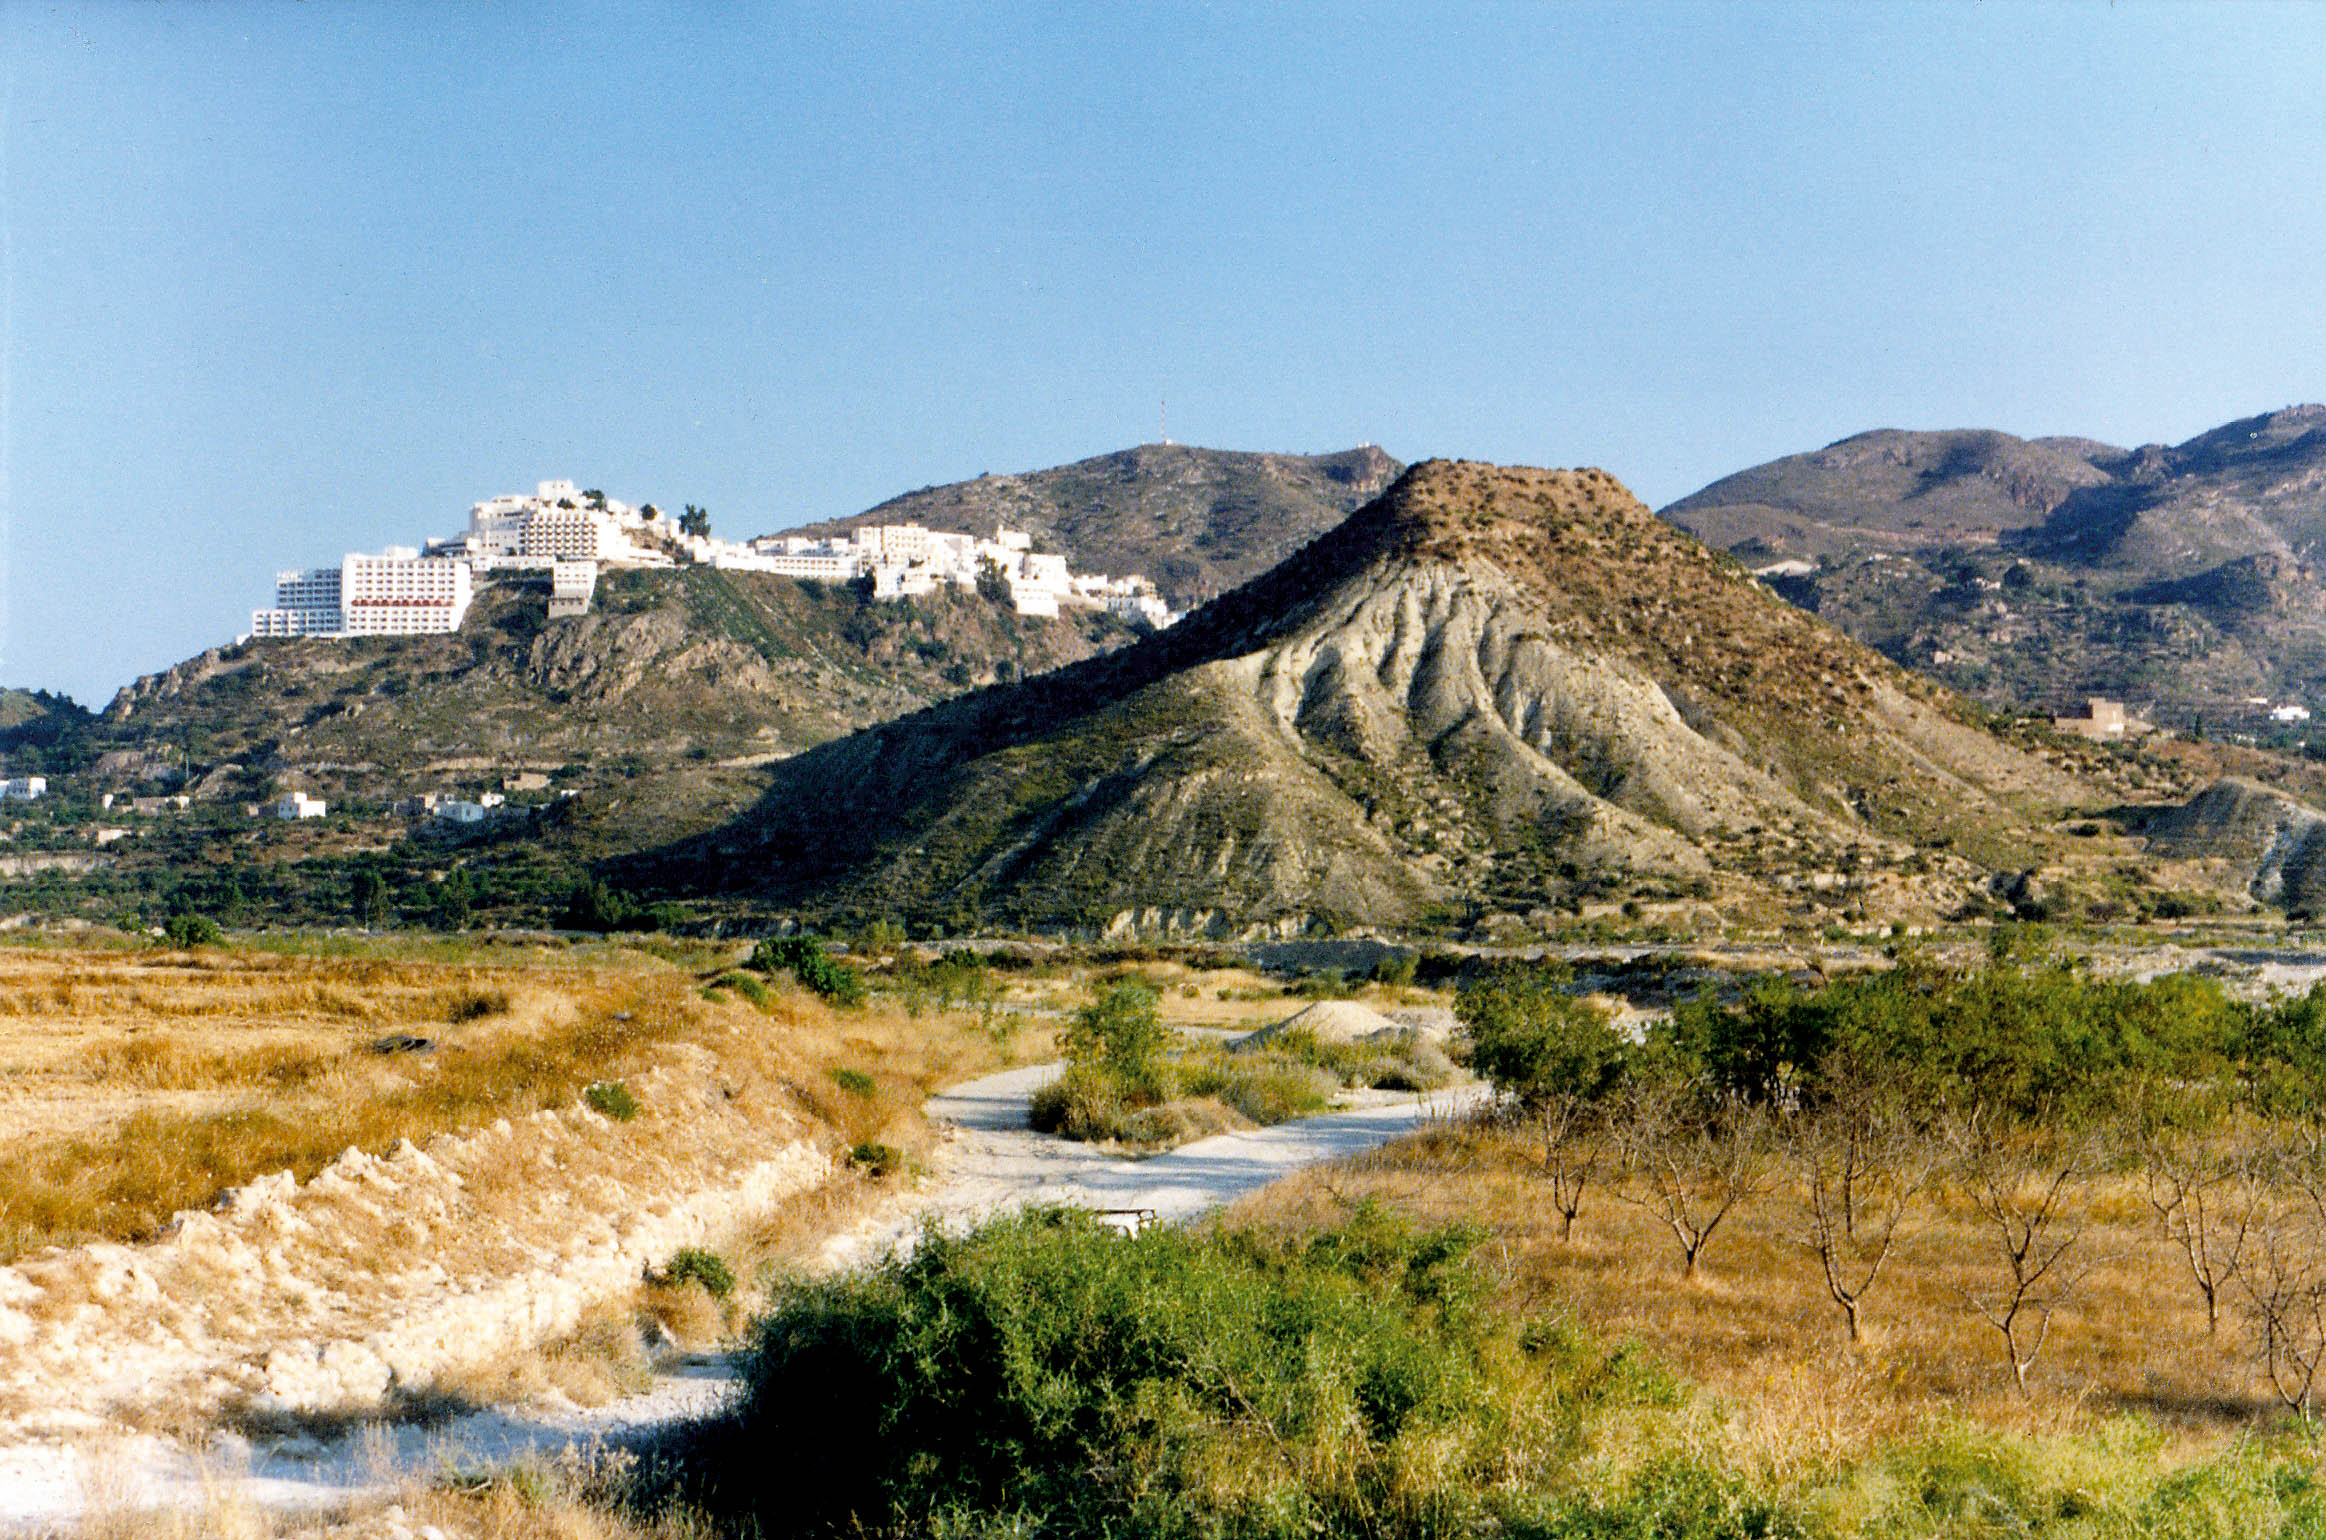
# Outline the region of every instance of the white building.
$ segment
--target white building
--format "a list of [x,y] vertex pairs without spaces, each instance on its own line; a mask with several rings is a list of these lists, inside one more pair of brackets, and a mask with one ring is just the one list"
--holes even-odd
[[256,638],[339,634],[343,627],[341,573],[339,567],[277,572],[275,607],[252,612],[251,634]]
[[599,568],[594,561],[562,559],[554,562],[548,611],[550,618],[585,615],[589,611]]
[[670,558],[652,546],[663,538],[675,538],[675,529],[655,512],[577,489],[569,479],[540,481],[531,497],[510,494],[473,504],[468,532],[458,544],[480,570],[545,565],[558,561],[586,561],[625,566],[670,566]]
[[48,789],[45,776],[34,775],[9,779],[0,782],[0,796],[12,800],[30,801],[43,797]]
[[2287,703],[2273,707],[2269,714],[2273,720],[2282,724],[2294,724],[2310,720],[2311,714],[2308,708],[2298,704]]
[[446,633],[458,630],[473,599],[473,572],[467,563],[447,558],[424,557],[412,548],[391,548],[377,556],[351,554],[342,560],[341,601],[344,635],[361,635]]
[[458,630],[473,599],[473,574],[467,561],[421,553],[410,547],[392,547],[376,555],[350,553],[338,567],[281,572],[277,578],[275,607],[252,612],[252,637],[392,635],[445,633]]
[[588,613],[600,566],[671,567],[679,560],[832,583],[871,579],[874,598],[888,600],[928,595],[945,585],[971,590],[988,570],[998,574],[1019,614],[1055,617],[1068,605],[1104,609],[1160,628],[1176,619],[1143,578],[1071,573],[1064,557],[1033,552],[1030,533],[1001,526],[992,540],[912,523],[869,525],[837,537],[767,536],[744,542],[681,533],[651,505],[633,507],[563,479],[540,481],[531,495],[505,494],[473,504],[464,534],[427,540],[424,549],[392,548],[377,555],[349,554],[338,567],[278,573],[274,606],[252,612],[250,636],[263,638],[426,634],[456,631],[464,620],[480,576],[511,572],[549,577],[551,618]]
[[302,792],[294,791],[286,793],[273,804],[273,816],[284,821],[324,817],[327,810],[326,802]]
[[486,791],[474,799],[445,798],[436,803],[431,812],[436,818],[459,824],[478,824],[493,816],[496,810],[505,804],[506,798],[502,793]]

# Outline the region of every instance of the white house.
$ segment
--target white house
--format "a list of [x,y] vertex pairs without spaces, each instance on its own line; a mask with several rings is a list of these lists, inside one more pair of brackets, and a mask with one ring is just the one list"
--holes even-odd
[[284,793],[273,806],[273,815],[278,819],[289,821],[326,816],[327,807],[326,801],[298,791]]
[[0,796],[13,800],[31,801],[43,797],[47,790],[46,777],[36,775],[9,779],[0,783]]
[[2308,708],[2298,704],[2288,703],[2273,707],[2269,714],[2274,721],[2283,724],[2294,724],[2310,720],[2311,714]]

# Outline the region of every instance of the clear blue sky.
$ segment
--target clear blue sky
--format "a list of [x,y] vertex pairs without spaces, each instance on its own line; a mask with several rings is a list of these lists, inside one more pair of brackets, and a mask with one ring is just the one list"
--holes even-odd
[[1312,452],[1374,440],[1396,454],[1605,466],[1659,506],[1730,470],[1879,425],[2174,441],[2235,417],[2326,394],[2326,6],[2133,4],[928,6],[11,4],[0,7],[5,379],[1,683],[62,688],[99,705],[122,683],[243,630],[277,569],[459,529],[472,500],[560,475],[632,500],[704,503],[727,535],[848,513],[918,485],[1059,463],[1154,438],[1159,397],[1181,442]]

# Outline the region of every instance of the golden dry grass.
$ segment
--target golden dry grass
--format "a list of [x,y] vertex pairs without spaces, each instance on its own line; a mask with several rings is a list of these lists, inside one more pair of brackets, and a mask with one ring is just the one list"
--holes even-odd
[[[916,1109],[931,1089],[998,1063],[998,1048],[961,1017],[910,1019],[879,1007],[838,1014],[806,996],[777,991],[763,1010],[732,998],[701,999],[698,972],[646,949],[606,948],[581,958],[520,958],[490,966],[395,957],[312,957],[265,952],[182,954],[0,950],[0,1070],[5,1070],[5,1162],[0,1164],[0,1263],[45,1246],[149,1237],[178,1210],[207,1206],[221,1191],[279,1169],[307,1178],[350,1146],[375,1151],[573,1100],[589,1083],[631,1075],[669,1045],[694,1044],[830,1130],[837,1149],[873,1139],[913,1151],[924,1146]],[[849,1094],[830,1079],[837,1066],[869,1073],[874,1094]],[[375,1053],[380,1039],[398,1034],[429,1039],[428,1052]]]
[[1693,1281],[1682,1279],[1679,1250],[1657,1218],[1601,1185],[1588,1199],[1572,1242],[1564,1243],[1544,1195],[1541,1159],[1530,1138],[1501,1131],[1449,1125],[1350,1161],[1301,1173],[1243,1202],[1237,1217],[1277,1226],[1323,1222],[1370,1197],[1431,1222],[1465,1219],[1484,1224],[1499,1307],[1580,1324],[1606,1340],[1636,1340],[1675,1372],[1743,1413],[1725,1430],[1752,1464],[1783,1471],[1843,1460],[1958,1415],[2036,1436],[2081,1430],[2126,1410],[2144,1413],[2193,1446],[2277,1416],[2277,1406],[2249,1359],[2239,1323],[2225,1311],[2219,1337],[2208,1337],[2202,1304],[2179,1254],[2156,1229],[2136,1173],[2099,1178],[2077,1200],[2079,1266],[2092,1269],[2059,1312],[2024,1396],[2015,1391],[2000,1340],[1961,1295],[1992,1275],[1989,1242],[1964,1194],[1943,1190],[1929,1201],[1866,1305],[1867,1342],[1854,1350],[1802,1236],[1797,1194],[1782,1177],[1728,1218]]

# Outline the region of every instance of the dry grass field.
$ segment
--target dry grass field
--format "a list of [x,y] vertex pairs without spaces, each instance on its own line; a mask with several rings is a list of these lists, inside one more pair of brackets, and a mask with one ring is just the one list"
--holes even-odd
[[[839,1148],[874,1139],[904,1148],[920,1140],[916,1107],[930,1089],[998,1063],[994,1043],[954,1017],[911,1020],[891,1009],[836,1013],[792,990],[773,993],[765,1010],[701,982],[726,970],[741,948],[663,944],[500,947],[452,943],[303,952],[295,949],[107,950],[0,948],[0,1263],[52,1244],[147,1238],[180,1209],[204,1207],[223,1190],[280,1169],[308,1178],[349,1147],[373,1151],[572,1101],[588,1085],[634,1073],[659,1047],[711,1043],[732,1058],[740,1041],[805,1117],[831,1128]],[[873,1094],[842,1093],[830,1076],[844,1066],[873,1073]],[[739,1019],[755,1026],[738,1040],[727,1031]]]
[[2060,1274],[2078,1281],[2062,1302],[2022,1394],[2015,1387],[2001,1338],[1965,1297],[1989,1290],[2001,1273],[1993,1235],[1963,1192],[1939,1186],[1912,1215],[1893,1260],[1865,1301],[1866,1340],[1854,1348],[1804,1237],[1803,1193],[1780,1172],[1722,1224],[1694,1279],[1684,1279],[1679,1247],[1654,1213],[1620,1196],[1617,1172],[1602,1172],[1568,1242],[1549,1204],[1538,1145],[1525,1133],[1452,1124],[1340,1165],[1303,1172],[1244,1202],[1233,1217],[1278,1226],[1327,1223],[1369,1198],[1430,1222],[1466,1220],[1486,1226],[1500,1306],[1542,1321],[1578,1325],[1605,1342],[1634,1342],[1684,1382],[1704,1387],[1721,1408],[1717,1434],[1739,1466],[1779,1475],[1855,1460],[1880,1445],[1964,1420],[2033,1437],[2087,1432],[2124,1413],[2137,1413],[2193,1454],[2231,1434],[2279,1422],[2284,1414],[2256,1365],[2228,1292],[2218,1333],[2212,1336],[2186,1261],[2159,1229],[2138,1170],[2077,1182],[2070,1215],[2077,1238]]

